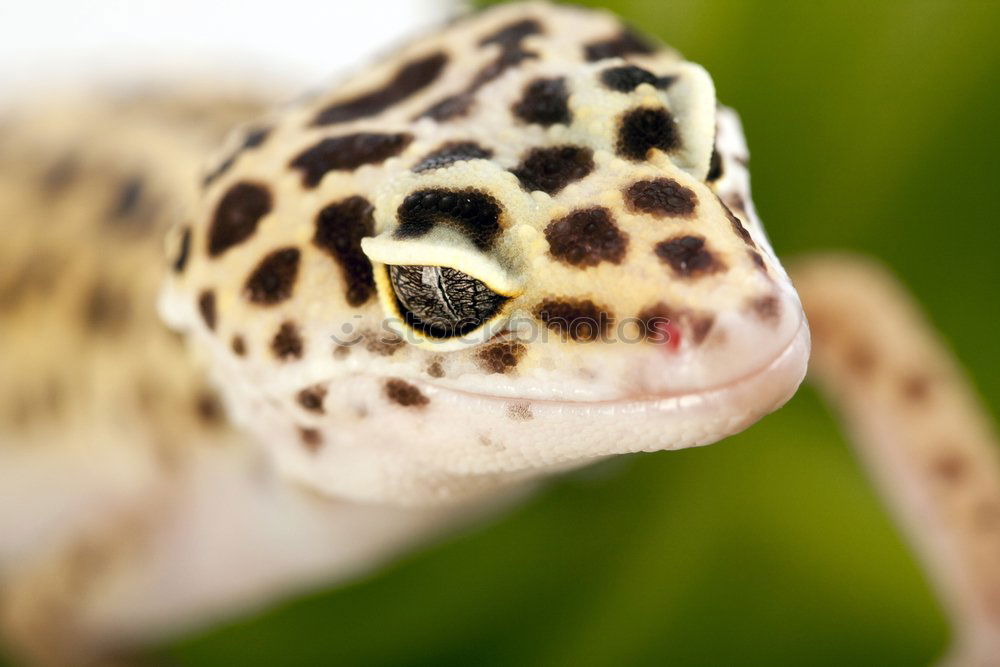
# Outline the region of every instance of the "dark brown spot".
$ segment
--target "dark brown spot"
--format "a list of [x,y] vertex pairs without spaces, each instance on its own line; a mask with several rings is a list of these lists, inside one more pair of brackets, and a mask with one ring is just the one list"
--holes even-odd
[[248,150],[256,148],[263,144],[266,140],[270,133],[271,128],[265,127],[254,127],[247,131],[241,144],[235,151],[220,162],[217,166],[204,176],[202,183],[203,187],[207,187],[230,169],[242,153]]
[[660,259],[669,264],[677,275],[683,277],[693,277],[715,273],[726,268],[707,250],[704,237],[687,235],[671,239],[658,243],[655,247],[654,252]]
[[386,134],[374,133],[356,133],[338,137],[327,138],[296,156],[290,163],[290,167],[303,170],[303,187],[313,188],[321,181],[324,175],[331,171],[351,171],[366,164],[380,164],[389,158],[399,154],[411,143],[413,136],[407,133]]
[[121,220],[134,216],[139,210],[141,201],[145,188],[145,184],[141,176],[132,176],[122,183],[120,187],[110,213],[111,220]]
[[570,124],[572,118],[568,103],[568,93],[565,78],[561,77],[554,78],[539,78],[528,83],[523,90],[522,97],[512,107],[512,111],[515,116],[525,122],[548,126],[556,124]]
[[191,237],[192,233],[190,227],[184,227],[181,234],[177,255],[172,265],[174,273],[182,273],[186,266],[190,253]]
[[203,389],[196,394],[195,407],[195,412],[199,421],[206,426],[215,427],[221,425],[225,420],[225,414],[221,403],[217,395],[213,392],[207,389]]
[[741,221],[720,198],[719,203],[722,208],[734,231],[744,242],[747,245],[752,248],[756,247],[755,243],[747,229],[743,225]]
[[690,189],[670,178],[658,178],[651,180],[644,180],[633,183],[624,192],[624,198],[627,205],[632,212],[641,212],[653,214],[658,217],[667,216],[689,217],[694,214],[698,200],[697,195]]
[[252,149],[261,146],[267,139],[271,132],[271,128],[263,126],[260,126],[249,129],[246,134],[242,143],[242,148],[247,149]]
[[233,335],[231,342],[231,348],[234,354],[241,357],[246,356],[246,346],[244,338],[240,335]]
[[762,256],[759,252],[752,250],[747,250],[748,253],[751,259],[758,269],[767,274],[767,268],[764,260]]
[[723,167],[721,157],[717,147],[713,146],[713,150],[710,157],[709,169],[705,180],[710,183],[715,181],[722,177]]
[[478,249],[485,250],[491,246],[500,232],[500,218],[502,210],[497,200],[490,195],[474,189],[456,191],[441,189],[427,189],[414,192],[407,196],[397,211],[398,227],[393,233],[394,238],[401,239],[418,238],[429,232],[437,224],[442,223],[456,226]]
[[322,446],[323,442],[322,435],[318,429],[303,427],[298,427],[299,437],[305,449],[311,453],[318,451]]
[[481,39],[478,45],[483,46],[494,44],[500,45],[505,50],[519,46],[522,40],[530,35],[539,34],[543,32],[541,25],[535,19],[523,19],[507,25]]
[[680,345],[682,336],[687,336],[696,345],[701,344],[709,334],[714,324],[715,319],[713,314],[684,309],[671,308],[662,302],[641,311],[638,315],[640,330],[645,341],[660,344]]
[[285,322],[280,326],[279,330],[272,339],[271,347],[274,354],[279,360],[288,361],[302,358],[304,344],[298,329],[294,323],[290,322]]
[[549,328],[576,341],[594,341],[604,336],[614,318],[608,309],[598,306],[590,300],[545,300],[536,307],[535,315]]
[[215,331],[216,321],[216,301],[214,291],[210,290],[203,290],[200,294],[198,300],[198,308],[205,325],[211,330]]
[[602,261],[607,261],[618,265],[624,257],[629,238],[618,229],[608,209],[601,207],[575,210],[563,218],[552,221],[545,229],[545,237],[549,244],[549,251],[554,258],[569,264],[582,267],[595,266]]
[[707,315],[700,315],[690,314],[690,328],[692,336],[692,340],[697,344],[702,343],[710,331],[714,324],[714,316],[709,314]]
[[679,345],[680,341],[676,336],[675,311],[664,304],[659,303],[640,312],[638,316],[640,332],[644,341],[657,344],[670,344]]
[[524,60],[537,57],[537,54],[523,50],[520,45],[521,40],[528,35],[540,31],[540,26],[532,20],[520,21],[485,38],[480,42],[481,46],[497,43],[502,50],[495,59],[483,67],[463,90],[445,97],[418,114],[416,118],[429,118],[442,122],[467,114],[476,100],[476,94],[480,88],[497,78],[505,71],[520,64]]
[[421,407],[425,406],[429,403],[429,399],[415,386],[399,379],[390,379],[386,381],[384,389],[386,395],[389,400],[405,407]]
[[726,206],[733,210],[737,211],[744,215],[747,213],[747,208],[745,199],[738,192],[728,192],[723,199]]
[[518,47],[504,49],[499,56],[481,69],[464,92],[468,95],[474,95],[481,87],[497,78],[507,70],[518,65],[525,60],[537,58],[537,54],[522,50]]
[[478,352],[477,359],[479,366],[488,373],[496,374],[501,373],[506,373],[514,369],[526,351],[526,347],[521,343],[513,341],[506,341],[487,346]]
[[472,141],[447,142],[434,151],[425,156],[412,168],[413,172],[418,173],[449,166],[457,162],[478,159],[488,159],[492,157],[493,152]]
[[621,66],[608,68],[601,73],[600,80],[608,88],[615,91],[629,93],[642,84],[649,84],[662,90],[667,89],[674,81],[674,77],[667,76],[659,77],[644,69],[634,65]]
[[368,116],[375,115],[403,101],[435,81],[443,70],[449,59],[443,52],[438,52],[401,66],[389,81],[379,88],[342,102],[337,103],[322,109],[312,123],[318,126],[349,121]]
[[774,295],[766,295],[761,297],[755,298],[750,301],[750,308],[760,319],[774,324],[780,317],[781,313],[781,303],[778,297]]
[[680,148],[680,139],[674,118],[665,109],[637,108],[625,113],[620,122],[616,149],[618,154],[630,160],[638,161],[647,160],[649,151],[655,148],[667,152]]
[[243,290],[243,294],[250,302],[262,305],[272,305],[282,302],[291,296],[296,281],[300,258],[300,251],[296,248],[290,247],[273,251],[262,259],[246,281]]
[[368,352],[382,356],[391,356],[406,345],[405,341],[396,334],[387,332],[368,332],[363,336],[365,340],[365,347]]
[[227,156],[223,159],[213,168],[203,176],[202,181],[203,188],[207,188],[226,172],[228,172],[235,163],[238,156],[238,152]]
[[514,421],[529,421],[534,418],[530,403],[524,402],[520,402],[518,403],[509,403],[507,406],[507,417]]
[[435,378],[441,378],[445,376],[445,372],[443,368],[442,361],[439,357],[435,357],[430,363],[427,368],[428,375]]
[[621,57],[632,54],[650,54],[655,52],[655,47],[644,38],[631,30],[626,28],[618,35],[607,40],[597,41],[585,45],[584,50],[585,57],[588,62],[592,62],[610,58]]
[[478,435],[478,442],[484,447],[501,451],[503,451],[507,448],[502,444],[497,442],[487,434],[482,433]]
[[65,190],[76,180],[80,173],[80,161],[75,155],[70,154],[60,158],[45,171],[42,177],[42,189],[46,194],[55,195]]
[[243,242],[254,233],[260,220],[272,210],[272,200],[269,190],[263,185],[246,182],[240,182],[230,187],[217,205],[210,228],[208,238],[208,254],[214,257],[219,255],[231,247]]
[[960,483],[966,475],[968,471],[967,461],[958,453],[954,451],[948,451],[935,457],[931,463],[931,470],[934,475],[942,481],[950,485],[954,485]]
[[112,335],[120,333],[127,325],[131,312],[131,306],[127,293],[116,287],[102,281],[97,281],[91,289],[85,301],[84,316],[87,328],[95,333]]
[[901,378],[900,383],[900,392],[905,400],[912,403],[923,403],[929,398],[932,385],[931,379],[926,375],[915,373]]
[[466,115],[473,105],[475,98],[473,94],[464,92],[457,94],[448,96],[433,104],[417,116],[417,118],[429,118],[439,122],[444,122],[451,119]]
[[298,403],[306,410],[319,414],[325,413],[323,402],[327,394],[327,388],[322,385],[315,385],[303,389],[298,392],[296,398]]
[[845,360],[848,368],[854,375],[862,377],[870,374],[874,368],[876,361],[876,355],[872,348],[862,341],[857,340],[850,344],[846,352],[846,356]]
[[351,348],[349,345],[338,345],[340,344],[334,346],[333,354],[334,358],[338,360],[347,358],[350,354]]
[[61,270],[66,263],[58,256],[41,251],[27,257],[20,267],[14,270],[0,285],[0,312],[12,310],[24,301],[30,293],[43,294],[54,288],[60,276]]
[[368,200],[359,196],[351,196],[341,201],[330,204],[323,208],[317,216],[315,233],[313,239],[314,245],[328,253],[339,265],[345,284],[345,297],[349,305],[357,307],[367,302],[375,291],[372,265],[361,249],[361,239],[374,234],[374,209]]
[[521,163],[511,171],[520,181],[522,186],[529,191],[539,190],[554,195],[571,183],[582,179],[592,172],[594,168],[593,154],[590,148],[567,145],[531,149]]

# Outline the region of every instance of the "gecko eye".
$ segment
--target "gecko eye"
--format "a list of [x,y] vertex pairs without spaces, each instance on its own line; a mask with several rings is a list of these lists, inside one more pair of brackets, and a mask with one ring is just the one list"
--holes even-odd
[[493,291],[483,282],[458,270],[447,267],[412,265],[389,265],[388,273],[399,311],[407,325],[429,337],[444,339],[465,335],[477,329],[499,312],[508,298]]

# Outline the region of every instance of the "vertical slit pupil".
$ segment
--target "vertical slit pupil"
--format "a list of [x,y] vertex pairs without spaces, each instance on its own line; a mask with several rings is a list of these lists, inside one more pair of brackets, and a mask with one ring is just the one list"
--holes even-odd
[[447,338],[464,335],[476,329],[496,313],[508,298],[493,291],[481,281],[469,275],[449,267],[414,265],[390,265],[387,270],[401,312],[408,325],[427,335],[438,338]]

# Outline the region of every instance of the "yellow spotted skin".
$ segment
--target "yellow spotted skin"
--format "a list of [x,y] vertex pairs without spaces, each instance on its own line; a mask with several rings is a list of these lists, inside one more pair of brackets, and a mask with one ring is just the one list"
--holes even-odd
[[[136,92],[100,103],[73,97],[49,103],[46,111],[10,112],[0,140],[0,202],[4,240],[0,265],[0,300],[3,376],[22,380],[2,388],[3,441],[45,442],[54,430],[88,429],[113,410],[134,428],[162,434],[177,418],[175,399],[198,402],[193,396],[181,341],[160,326],[155,315],[155,292],[164,272],[163,239],[179,206],[196,194],[190,177],[200,164],[199,152],[210,151],[232,124],[242,122],[261,107],[250,100],[173,96],[171,102]],[[206,383],[201,382],[205,393],[201,408],[206,415],[216,412]],[[122,346],[143,345],[134,357],[121,357]],[[143,357],[164,362],[142,372]],[[171,439],[157,437],[167,449]],[[134,365],[111,362],[118,359],[132,361]]]
[[[197,194],[191,177],[200,163],[199,153],[210,151],[230,127],[260,112],[261,101],[196,92],[159,96],[137,91],[118,93],[99,102],[75,95],[8,112],[0,140],[0,222],[4,240],[0,251],[0,376],[17,379],[0,386],[0,453],[8,471],[23,463],[42,476],[49,461],[65,457],[81,466],[71,476],[84,486],[108,476],[107,459],[136,474],[124,486],[140,489],[143,479],[153,479],[184,449],[193,430],[226,430],[224,414],[215,392],[188,355],[182,340],[159,324],[155,308],[156,291],[164,273],[163,238],[179,206]],[[24,473],[14,483],[28,487],[39,481]]]
[[[0,632],[19,657],[37,664],[91,664],[304,588],[357,575],[444,527],[520,496],[534,480],[611,455],[709,445],[743,429],[789,400],[804,376],[811,337],[798,295],[772,249],[750,198],[747,148],[736,112],[719,104],[705,70],[606,13],[541,3],[517,3],[466,16],[419,38],[312,98],[273,109],[274,97],[154,86],[127,94],[60,98],[0,115],[0,395]],[[883,272],[849,257],[799,262],[808,315],[820,325],[815,373],[840,409],[917,543],[956,620],[955,664],[996,664],[997,534],[975,528],[1000,507],[994,437],[948,356]],[[905,365],[911,356],[932,360],[937,374],[919,375]],[[912,410],[917,403],[927,428],[913,429]],[[923,521],[928,506],[948,520]]]

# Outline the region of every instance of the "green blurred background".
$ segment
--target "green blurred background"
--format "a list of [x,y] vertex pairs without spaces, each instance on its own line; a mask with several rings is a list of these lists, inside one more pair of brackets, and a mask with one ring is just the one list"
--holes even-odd
[[[188,665],[242,664],[457,665],[830,664],[926,665],[944,649],[948,630],[926,584],[824,406],[807,387],[783,410],[723,444],[697,450],[630,457],[564,478],[515,512],[411,556],[374,577],[344,588],[316,593],[177,642],[158,652],[166,661]],[[741,111],[751,148],[755,198],[778,252],[785,256],[828,248],[849,248],[881,257],[911,287],[961,357],[995,415],[1000,404],[1000,349],[996,346],[1000,268],[995,198],[1000,177],[1000,3],[983,1],[647,1],[600,3],[668,42],[713,73],[720,99]]]

